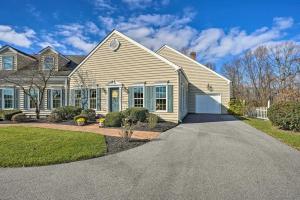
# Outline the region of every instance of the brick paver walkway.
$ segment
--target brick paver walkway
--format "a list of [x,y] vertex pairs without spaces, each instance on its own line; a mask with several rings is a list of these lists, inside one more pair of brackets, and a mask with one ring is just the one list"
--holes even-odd
[[[11,126],[26,126],[42,128],[46,128],[62,130],[76,131],[89,132],[100,134],[104,135],[111,136],[121,137],[120,132],[121,134],[121,129],[109,128],[99,128],[97,124],[92,124],[84,126],[66,125],[61,124],[41,123],[18,123],[16,124],[0,124],[0,127]],[[158,138],[159,134],[158,132],[142,131],[134,131],[132,138],[141,139],[153,139]]]

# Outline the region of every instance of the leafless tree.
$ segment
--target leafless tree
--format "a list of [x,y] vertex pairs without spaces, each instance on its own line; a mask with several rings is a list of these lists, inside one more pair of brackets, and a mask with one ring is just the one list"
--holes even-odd
[[[50,80],[54,76],[55,72],[54,68],[50,70],[41,70],[36,68],[32,68],[32,69],[21,70],[15,71],[9,74],[5,73],[4,71],[0,73],[0,82],[3,83],[9,83],[13,85],[18,87],[24,94],[24,95],[28,96],[33,103],[35,107],[36,118],[39,119],[40,117],[40,113],[43,103],[44,98],[46,94],[46,90]],[[38,95],[34,92],[37,91]]]

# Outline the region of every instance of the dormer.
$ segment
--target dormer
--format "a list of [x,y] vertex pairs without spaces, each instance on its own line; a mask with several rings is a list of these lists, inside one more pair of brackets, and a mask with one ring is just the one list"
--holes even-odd
[[6,45],[0,49],[0,70],[18,70],[23,68],[23,67],[35,65],[33,64],[36,63],[36,59],[33,57],[29,55],[10,46]]
[[45,48],[38,53],[39,61],[39,68],[45,70],[50,70],[54,68],[56,70],[54,71],[59,71],[64,66],[68,63],[70,62],[70,60],[52,48],[52,47],[49,46]]

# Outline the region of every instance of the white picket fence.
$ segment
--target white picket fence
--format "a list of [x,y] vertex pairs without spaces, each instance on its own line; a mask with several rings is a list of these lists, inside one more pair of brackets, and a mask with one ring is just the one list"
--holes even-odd
[[268,120],[267,113],[267,109],[269,108],[265,107],[259,107],[255,109],[256,115],[255,117],[261,119]]

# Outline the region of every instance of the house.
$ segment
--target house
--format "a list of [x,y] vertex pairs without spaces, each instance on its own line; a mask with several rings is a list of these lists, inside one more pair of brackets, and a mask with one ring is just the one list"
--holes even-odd
[[[57,106],[70,105],[86,108],[95,109],[97,113],[103,113],[114,112],[123,110],[129,107],[144,107],[167,121],[177,122],[182,120],[188,113],[227,113],[227,109],[230,98],[230,81],[212,70],[202,65],[195,60],[166,45],[162,47],[156,52],[152,51],[118,31],[114,30],[108,35],[81,61],[82,58],[74,60],[74,56],[64,56],[53,49],[49,47],[43,50],[36,55],[27,55],[10,47],[0,49],[2,72],[6,70],[8,61],[14,66],[9,69],[22,71],[22,62],[18,63],[18,58],[12,59],[14,64],[6,56],[14,50],[14,56],[22,56],[32,60],[34,66],[42,69],[50,63],[50,67],[57,67],[57,73],[50,84],[45,100],[43,112],[49,112]],[[7,109],[7,99],[11,99],[16,108],[29,112],[31,108],[29,103],[21,92],[14,96],[12,92],[8,98],[7,88],[15,86],[5,84],[1,86],[2,90],[2,109]],[[60,95],[54,95],[58,90]],[[20,98],[14,98],[18,95]],[[55,102],[61,99],[59,103]]]

